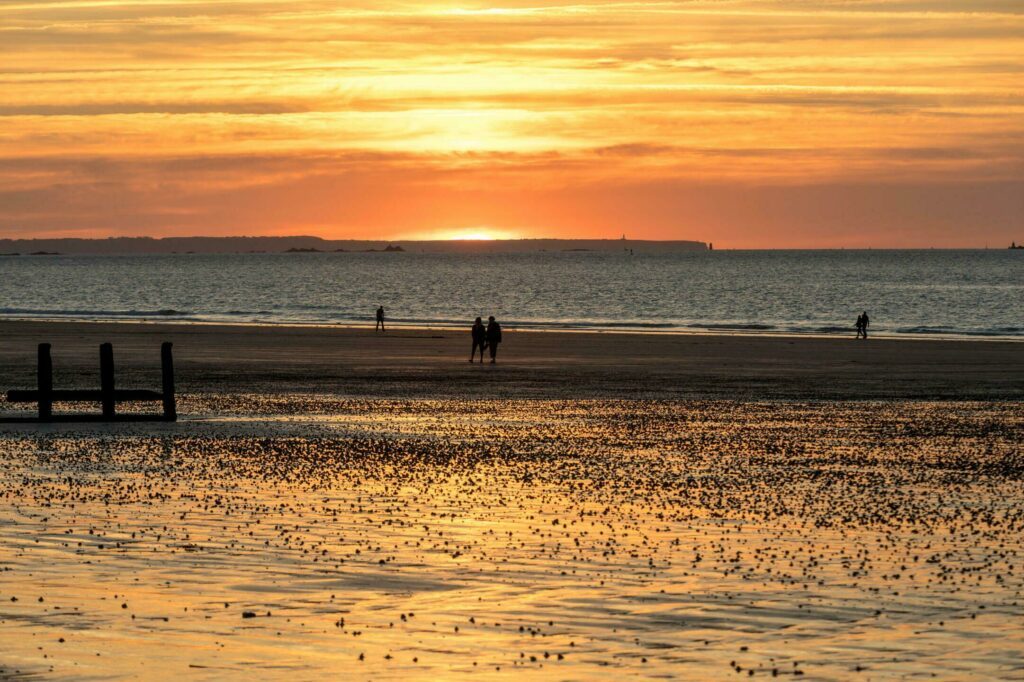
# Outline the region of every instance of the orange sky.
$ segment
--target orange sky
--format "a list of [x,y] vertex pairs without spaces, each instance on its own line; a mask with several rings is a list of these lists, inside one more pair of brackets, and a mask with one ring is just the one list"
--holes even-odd
[[0,237],[137,235],[314,234],[334,238],[442,237],[467,235],[710,239],[719,247],[999,246],[1024,239],[1024,6],[1019,0],[696,0],[689,2],[411,2],[121,0],[0,0]]

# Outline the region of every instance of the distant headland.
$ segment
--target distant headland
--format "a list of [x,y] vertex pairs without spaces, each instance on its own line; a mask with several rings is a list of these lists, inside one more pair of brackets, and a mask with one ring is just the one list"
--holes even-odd
[[168,237],[164,238],[124,237],[101,239],[62,238],[58,239],[0,239],[0,254],[13,255],[24,254],[98,255],[272,253],[304,254],[323,253],[513,253],[600,251],[605,252],[668,253],[703,251],[709,250],[709,244],[697,241],[655,241],[616,239],[531,239],[497,240],[330,240],[313,236],[244,237]]

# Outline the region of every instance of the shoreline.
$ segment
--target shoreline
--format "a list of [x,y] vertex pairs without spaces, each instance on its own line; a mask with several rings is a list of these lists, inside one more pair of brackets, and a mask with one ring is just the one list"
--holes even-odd
[[478,398],[605,398],[785,400],[1024,400],[1024,354],[1014,341],[873,338],[863,342],[847,337],[770,336],[763,334],[677,334],[507,329],[496,366],[467,363],[470,346],[468,329],[398,328],[380,334],[367,327],[246,325],[115,322],[53,322],[0,320],[0,391],[36,386],[36,344],[52,343],[55,383],[58,388],[89,388],[98,385],[98,344],[113,342],[119,387],[145,388],[159,385],[159,343],[173,341],[177,384],[179,393],[318,393],[359,397]]
[[[604,327],[582,323],[540,322],[511,322],[502,324],[507,331],[537,333],[650,335],[679,336],[727,336],[820,339],[847,339],[846,333],[809,330],[802,331],[755,328],[723,325],[719,328],[711,327],[674,325],[670,323],[631,326],[627,323]],[[168,316],[91,318],[0,315],[0,324],[9,322],[18,323],[160,325],[278,328],[366,330],[373,325],[372,319],[361,322],[243,321]],[[1024,335],[1003,335],[991,333],[912,333],[883,332],[872,332],[871,338],[892,341],[931,341],[1024,343]],[[393,321],[386,321],[392,330],[457,332],[468,328],[468,324]]]

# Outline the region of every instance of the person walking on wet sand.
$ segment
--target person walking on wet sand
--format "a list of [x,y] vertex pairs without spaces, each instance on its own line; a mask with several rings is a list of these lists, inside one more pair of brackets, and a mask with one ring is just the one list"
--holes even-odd
[[376,323],[375,330],[385,331],[384,320],[384,310],[383,306],[379,306],[376,312]]
[[857,331],[856,338],[858,339],[862,338],[867,339],[867,331],[869,320],[866,311],[857,317],[856,326]]
[[483,325],[481,317],[477,317],[471,329],[472,343],[472,348],[469,362],[473,363],[477,349],[479,348],[480,362],[484,363],[484,352],[487,346],[487,332],[485,326]]
[[486,331],[486,344],[490,351],[491,365],[496,363],[497,348],[502,340],[501,326],[496,322],[494,316],[490,316]]

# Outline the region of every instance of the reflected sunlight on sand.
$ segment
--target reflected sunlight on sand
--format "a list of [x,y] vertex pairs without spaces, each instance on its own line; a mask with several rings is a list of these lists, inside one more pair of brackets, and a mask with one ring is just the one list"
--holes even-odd
[[56,678],[254,675],[260,679],[306,679],[338,674],[372,678],[439,678],[469,672],[502,678],[526,670],[558,678],[803,676],[807,679],[923,677],[1010,679],[1024,667],[1021,472],[1022,407],[1015,403],[778,403],[587,401],[342,400],[313,396],[185,397],[182,404],[197,418],[182,426],[16,428],[0,436],[0,641],[0,677],[18,671]]

